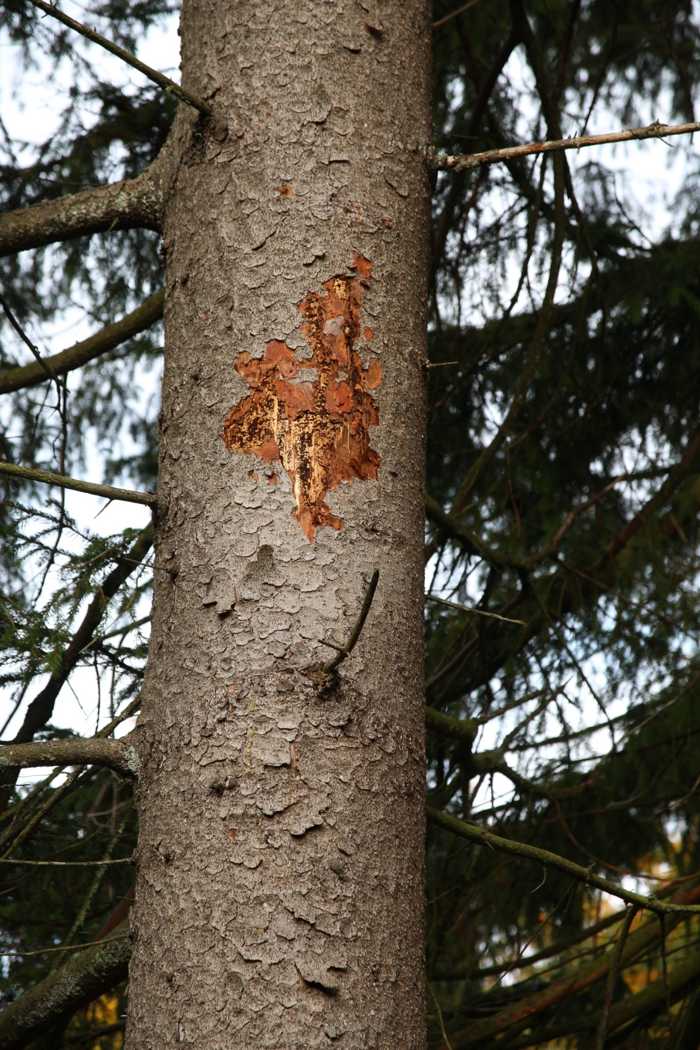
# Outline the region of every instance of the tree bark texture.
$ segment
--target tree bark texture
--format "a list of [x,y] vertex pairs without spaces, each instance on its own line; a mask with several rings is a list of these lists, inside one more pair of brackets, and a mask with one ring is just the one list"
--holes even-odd
[[[165,177],[166,355],[161,431],[158,540],[152,641],[139,728],[141,817],[127,1037],[129,1050],[181,1045],[203,1050],[424,1047],[423,868],[424,796],[422,633],[423,467],[429,112],[428,9],[424,0],[245,0],[185,0],[182,19],[183,82],[228,122],[228,137],[210,135],[188,113],[179,116],[170,181]],[[374,569],[380,583],[357,647],[332,676],[322,669],[353,629]]]

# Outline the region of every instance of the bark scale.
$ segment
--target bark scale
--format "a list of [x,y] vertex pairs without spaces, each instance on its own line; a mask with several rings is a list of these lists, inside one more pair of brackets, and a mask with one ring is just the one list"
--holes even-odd
[[[423,449],[428,196],[425,158],[429,135],[428,11],[425,1],[185,0],[182,19],[183,83],[207,100],[228,123],[228,138],[213,137],[182,114],[176,132],[178,162],[165,184],[166,356],[161,431],[158,540],[152,641],[136,744],[140,753],[140,830],[127,1041],[130,1050],[180,1045],[207,1050],[424,1047],[423,910],[424,791],[422,649]],[[333,655],[322,640],[345,641],[353,626],[374,568],[380,571],[378,590],[358,644],[333,677],[319,670]]]

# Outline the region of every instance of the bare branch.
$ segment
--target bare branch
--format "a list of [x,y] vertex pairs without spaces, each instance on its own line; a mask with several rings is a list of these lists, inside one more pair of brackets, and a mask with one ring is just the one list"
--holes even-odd
[[[455,1037],[461,1047],[481,1048],[496,1034],[519,1028],[524,1025],[531,1027],[537,1016],[590,987],[607,976],[612,965],[616,964],[616,949],[614,945],[605,954],[580,967],[569,974],[490,1017],[471,1022],[468,1028],[457,1033]],[[645,922],[628,936],[618,964],[622,970],[660,942],[661,927],[655,916]],[[676,901],[695,901],[700,894],[700,886],[687,891],[682,891],[674,895]],[[667,919],[667,932],[683,921],[683,914],[677,911]],[[609,1022],[611,1031],[618,1025],[617,1014],[620,1003],[612,1007]]]
[[[696,987],[700,970],[700,949],[685,951],[682,958],[671,971],[666,982],[663,977],[647,985],[640,991],[625,997],[612,1005],[608,1017],[608,1030],[605,1046],[617,1045],[624,1027],[626,1036],[630,1036],[633,1026],[641,1024],[648,1026],[657,1015],[663,1012]],[[586,1033],[592,1038],[594,1020],[582,1013],[581,1018],[562,1024],[530,1031],[524,1037],[508,1041],[508,1046],[515,1048],[536,1047],[552,1043],[557,1040]],[[674,1047],[682,1045],[673,1042]]]
[[348,640],[344,646],[335,646],[328,642],[324,643],[337,650],[337,655],[323,668],[327,674],[334,672],[341,662],[351,653],[359,638],[371,606],[379,578],[379,571],[375,569],[368,586],[359,615]]
[[15,464],[0,461],[0,475],[17,478],[22,478],[51,485],[57,485],[63,488],[103,497],[107,499],[133,503],[149,506],[155,506],[157,502],[157,497],[154,493],[135,490],[131,490],[85,481],[38,468],[25,467]]
[[474,769],[481,775],[500,774],[510,780],[521,794],[528,794],[547,799],[562,799],[577,796],[585,792],[588,786],[586,780],[582,778],[578,783],[561,787],[538,783],[530,780],[523,776],[511,767],[505,760],[503,751],[498,749],[475,754],[472,759]]
[[129,52],[88,27],[60,11],[53,5],[40,0],[29,0],[33,5],[92,42],[96,43],[132,67],[136,69],[167,92],[196,109],[205,116],[211,116],[210,107],[199,98],[189,93],[181,86],[163,74],[142,62]]
[[485,151],[473,154],[452,155],[432,149],[429,155],[431,166],[439,170],[462,171],[483,165],[507,161],[512,159],[530,155],[574,149],[616,142],[668,137],[683,134],[692,134],[700,130],[700,122],[691,122],[678,125],[671,125],[654,122],[647,126],[596,135],[575,136],[568,138],[526,144]]
[[686,954],[670,973],[668,983],[662,978],[648,985],[639,992],[620,1001],[611,1007],[608,1020],[610,1033],[615,1033],[625,1024],[643,1017],[649,1019],[685,995],[691,987],[696,986],[700,971],[700,952],[697,948]]
[[[42,804],[40,798],[41,793],[47,790],[51,783],[63,771],[63,767],[56,767],[41,783],[36,786],[16,804],[12,808],[11,814],[3,814],[11,817],[10,827],[5,829],[0,836],[0,848],[5,850],[0,860],[5,860],[12,851],[32,836],[47,813],[63,800],[83,774],[84,770],[77,770],[70,774],[60,786],[52,790]],[[126,708],[95,734],[98,738],[107,737],[122,723],[137,712],[142,699],[138,696],[128,704]],[[22,823],[21,830],[15,831],[18,823]]]
[[18,1000],[5,1007],[0,1016],[0,1044],[4,1050],[20,1050],[34,1040],[48,1027],[70,1016],[78,1009],[126,979],[131,946],[128,934],[128,922],[115,929],[114,935],[95,946],[76,953],[62,966],[38,983]]
[[429,705],[425,705],[425,719],[427,727],[438,735],[459,742],[470,750],[476,737],[479,723],[472,719],[457,719],[446,714]]
[[[115,567],[105,578],[89,605],[68,646],[61,656],[59,665],[52,673],[48,681],[29,705],[23,723],[15,737],[13,743],[18,744],[30,742],[39,730],[45,727],[52,715],[55,701],[62,687],[77,664],[86,645],[90,641],[103,617],[109,601],[143,560],[153,543],[153,527],[150,525],[141,532],[128,550],[119,558]],[[5,808],[9,794],[16,780],[16,767],[6,767],[0,773],[0,809]]]
[[638,910],[635,906],[627,909],[623,925],[617,939],[614,955],[612,959],[606,983],[605,998],[598,1025],[595,1050],[605,1050],[606,1036],[608,1025],[610,1010],[613,1000],[616,985],[620,978],[622,958],[625,943],[628,937],[632,923],[637,914]]
[[137,308],[117,322],[106,326],[96,333],[72,346],[41,361],[0,371],[0,394],[33,386],[51,377],[63,375],[114,349],[135,335],[145,330],[163,316],[163,291],[157,291]]
[[98,867],[121,864],[135,864],[134,856],[115,858],[107,858],[95,860],[72,860],[66,861],[46,860],[4,857],[0,859],[0,864],[15,866],[46,867]]
[[35,359],[33,367],[37,369],[41,379],[54,379],[56,378],[50,367],[42,357],[37,347],[31,340],[19,322],[7,301],[0,295],[0,306],[3,310],[11,326],[22,341],[29,349]]
[[656,897],[643,895],[627,890],[615,881],[594,874],[592,870],[551,851],[497,835],[480,826],[467,823],[453,816],[428,807],[427,812],[430,819],[435,823],[466,839],[512,855],[523,857],[564,872],[586,885],[592,886],[640,908],[648,909],[658,915],[674,912],[689,913],[700,913],[700,905],[686,905],[663,902]]
[[525,568],[524,563],[504,557],[492,549],[455,517],[445,512],[439,502],[432,496],[426,493],[425,503],[427,516],[442,532],[450,537],[458,540],[463,548],[469,553],[480,557],[492,564],[502,566],[506,568]]
[[160,230],[162,194],[159,180],[152,166],[136,178],[84,190],[77,193],[6,213],[0,216],[0,258],[20,251],[38,247],[61,240],[68,240],[102,231],[141,228]]
[[135,769],[133,746],[128,736],[120,739],[88,738],[74,738],[18,744],[0,743],[0,767],[15,767],[22,768],[61,765],[93,765],[104,766],[130,776],[134,775]]
[[489,619],[494,619],[502,622],[524,626],[527,626],[526,622],[519,619],[515,619],[481,609],[475,606],[468,606],[434,595],[428,594],[425,599],[447,608],[471,615],[482,616]]
[[458,16],[477,4],[480,0],[467,0],[467,2],[444,16],[432,22],[432,29],[434,30],[441,27],[446,24],[451,20]]

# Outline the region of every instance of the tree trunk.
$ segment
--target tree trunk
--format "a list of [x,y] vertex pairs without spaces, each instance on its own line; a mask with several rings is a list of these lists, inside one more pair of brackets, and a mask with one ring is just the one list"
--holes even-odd
[[[422,590],[425,313],[428,195],[424,150],[429,141],[428,11],[424,0],[185,1],[182,19],[183,84],[208,99],[229,130],[211,132],[181,113],[171,146],[172,171],[165,188],[166,340],[160,456],[159,519],[152,640],[140,724],[140,834],[127,1045],[134,1050],[179,1044],[205,1049],[423,1047],[423,796]],[[379,586],[355,650],[330,673],[323,668],[352,633],[374,570],[379,570]]]

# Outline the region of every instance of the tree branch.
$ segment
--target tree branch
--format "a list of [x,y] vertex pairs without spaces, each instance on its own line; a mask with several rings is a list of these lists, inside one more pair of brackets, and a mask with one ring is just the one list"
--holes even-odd
[[155,293],[137,308],[115,323],[108,325],[89,337],[60,352],[36,362],[0,371],[0,394],[33,386],[47,379],[65,374],[112,350],[137,334],[145,330],[162,317],[164,296],[162,290]]
[[515,770],[506,762],[503,751],[498,749],[478,753],[472,756],[473,767],[476,773],[483,775],[499,774],[507,778],[521,794],[530,795],[551,800],[575,797],[583,793],[587,788],[587,783],[585,779],[581,779],[578,783],[561,787],[538,783],[528,779]]
[[210,107],[200,99],[188,92],[181,86],[163,74],[142,62],[132,54],[95,31],[60,11],[54,6],[41,0],[29,0],[33,5],[92,42],[97,44],[140,72],[167,92],[196,109],[205,116],[211,116]]
[[425,705],[425,719],[427,728],[438,735],[460,743],[465,746],[471,751],[478,729],[478,721],[471,719],[457,719],[446,714],[429,705]]
[[663,1010],[686,994],[689,988],[696,984],[700,972],[700,950],[696,948],[674,967],[668,976],[668,980],[661,978],[634,994],[613,1005],[610,1010],[608,1019],[609,1033],[616,1033],[627,1023],[644,1018],[648,1020],[654,1015]]
[[467,823],[453,816],[428,807],[427,814],[433,822],[461,837],[503,852],[533,860],[545,866],[559,870],[587,885],[595,887],[626,902],[662,915],[673,912],[690,913],[700,913],[700,905],[686,905],[662,902],[658,898],[637,893],[625,889],[617,882],[594,874],[590,869],[548,850],[500,836],[482,827]]
[[[455,1044],[463,1048],[484,1046],[496,1034],[531,1028],[537,1016],[590,987],[607,976],[616,958],[616,950],[614,945],[604,954],[559,980],[487,1018],[471,1022],[470,1026],[454,1035]],[[628,936],[618,963],[620,969],[624,969],[651,948],[657,945],[661,938],[661,924],[654,918],[645,922]],[[699,886],[675,895],[676,900],[697,900],[700,893]],[[682,913],[676,912],[666,921],[666,934],[683,920]],[[621,1004],[612,1007],[609,1019],[611,1029],[620,1023],[616,1014]],[[508,1045],[513,1045],[509,1038]]]
[[[73,771],[59,787],[52,790],[42,803],[40,795],[47,790],[54,779],[64,770],[58,766],[41,782],[33,787],[8,813],[2,814],[3,819],[10,818],[11,824],[0,836],[0,849],[4,850],[0,859],[6,859],[11,852],[31,837],[45,816],[63,800],[81,776],[84,771]],[[94,735],[99,738],[105,738],[111,735],[117,727],[136,712],[140,706],[141,699],[139,695],[121,712]],[[16,825],[23,821],[22,829],[15,834]]]
[[700,455],[700,427],[695,430],[681,458],[669,472],[667,478],[654,495],[645,503],[641,509],[620,531],[610,543],[607,550],[593,571],[598,571],[608,562],[614,559],[621,552],[655,512],[664,506],[674,494],[683,480],[695,469],[696,461]]
[[[52,673],[47,683],[29,705],[22,725],[12,743],[19,744],[30,742],[39,730],[45,727],[52,715],[55,701],[63,685],[77,664],[83,651],[101,621],[108,603],[131,574],[141,563],[153,543],[153,527],[150,525],[142,531],[126,553],[119,558],[115,567],[106,577],[90,603],[82,620],[62,656],[58,667]],[[16,767],[6,767],[0,774],[0,811],[6,807],[8,795],[16,780]]]
[[462,171],[483,165],[501,162],[530,155],[574,149],[616,142],[668,137],[683,134],[692,134],[700,130],[700,122],[691,122],[678,125],[671,125],[654,122],[647,126],[596,135],[574,136],[569,138],[546,141],[490,150],[472,154],[451,155],[434,149],[429,152],[429,159],[432,167],[439,170]]
[[19,744],[9,743],[0,743],[0,768],[13,767],[23,768],[62,765],[96,765],[108,767],[118,772],[132,776],[135,772],[134,750],[129,735],[117,740],[94,737],[90,738],[77,737],[59,740],[43,741]]
[[[541,597],[533,597],[529,590],[517,595],[500,610],[506,616],[524,621],[527,626],[516,629],[504,623],[497,632],[486,626],[483,631],[489,631],[487,641],[481,640],[481,655],[467,645],[442,672],[436,673],[429,684],[431,691],[447,672],[456,674],[472,656],[477,656],[461,686],[465,694],[488,682],[506,660],[511,658],[544,629],[561,622],[568,616],[594,605],[613,585],[624,555],[624,545],[611,557],[606,552],[598,565],[578,567],[558,560],[558,570],[537,582]],[[643,527],[654,530],[653,538],[661,541],[677,540],[678,532],[671,515],[654,518],[644,513]],[[686,498],[675,512],[675,520],[681,524],[694,522],[700,506],[700,485],[686,493]],[[687,452],[673,470],[676,489],[689,472],[691,463],[688,453],[698,454],[694,438],[688,445]],[[664,485],[663,501],[667,502],[672,495]],[[459,535],[453,533],[453,538],[459,541]]]
[[[648,1025],[654,1017],[685,996],[697,983],[700,972],[700,949],[691,950],[671,971],[667,980],[661,977],[638,992],[627,996],[611,1006],[608,1017],[608,1029],[605,1046],[617,1045],[623,1029],[629,1027],[624,1034],[629,1037],[633,1028],[642,1025]],[[594,1022],[590,1017],[582,1017],[567,1024],[531,1030],[522,1038],[509,1040],[507,1046],[513,1050],[532,1046],[538,1047],[555,1040],[559,1040],[585,1033],[592,1034]]]
[[115,929],[114,935],[96,946],[77,952],[62,966],[51,973],[15,1002],[6,1006],[0,1015],[0,1044],[4,1050],[21,1050],[39,1036],[46,1028],[66,1020],[77,1010],[126,979],[131,948],[128,932],[128,922]]
[[502,556],[499,552],[493,550],[473,532],[455,518],[446,512],[435,498],[426,493],[425,501],[427,517],[446,535],[459,541],[463,549],[468,553],[478,556],[492,564],[507,568],[526,568],[525,563],[517,560]]
[[60,198],[10,212],[0,216],[0,257],[55,242],[68,240],[102,231],[141,228],[160,230],[162,194],[159,180],[152,165],[136,178],[88,189]]
[[16,478],[22,478],[36,482],[59,486],[63,488],[103,497],[107,499],[135,503],[148,506],[155,506],[157,502],[157,497],[154,493],[135,490],[131,490],[85,481],[38,468],[26,467],[15,464],[0,461],[0,475]]

